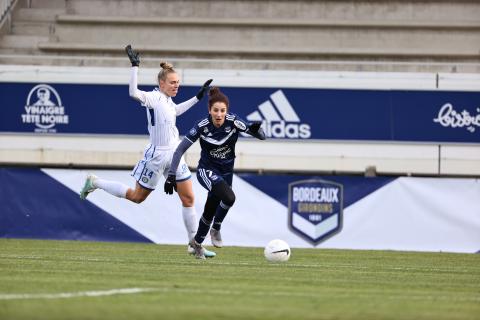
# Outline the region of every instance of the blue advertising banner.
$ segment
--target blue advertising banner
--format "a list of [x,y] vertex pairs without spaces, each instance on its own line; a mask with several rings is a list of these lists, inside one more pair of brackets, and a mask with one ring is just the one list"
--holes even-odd
[[[480,143],[480,92],[381,90],[236,88],[226,87],[221,89],[230,97],[230,111],[249,121],[262,121],[268,138],[297,139],[317,139],[383,141],[440,142]],[[0,114],[0,132],[100,134],[147,134],[146,110],[128,96],[128,85],[7,83],[0,83],[0,95],[2,99]],[[207,116],[207,104],[205,99],[177,119],[177,125],[181,134],[185,134],[197,120]],[[199,88],[184,86],[174,101],[179,103],[195,95]],[[147,91],[152,90],[153,86],[139,88]]]

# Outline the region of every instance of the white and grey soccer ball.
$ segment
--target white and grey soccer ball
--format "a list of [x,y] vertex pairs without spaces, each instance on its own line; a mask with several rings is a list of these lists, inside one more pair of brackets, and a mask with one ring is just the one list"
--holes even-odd
[[266,259],[271,262],[284,262],[289,260],[291,254],[291,250],[288,244],[284,241],[279,239],[275,239],[275,240],[270,241],[267,245],[264,250],[264,254]]

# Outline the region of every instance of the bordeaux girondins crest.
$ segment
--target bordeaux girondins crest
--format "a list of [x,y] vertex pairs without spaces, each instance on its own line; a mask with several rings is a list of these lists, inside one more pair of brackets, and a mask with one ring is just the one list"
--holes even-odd
[[341,184],[324,180],[301,180],[289,184],[289,205],[288,209],[289,227],[293,232],[315,245],[327,239],[340,231],[342,227],[343,217],[343,187]]

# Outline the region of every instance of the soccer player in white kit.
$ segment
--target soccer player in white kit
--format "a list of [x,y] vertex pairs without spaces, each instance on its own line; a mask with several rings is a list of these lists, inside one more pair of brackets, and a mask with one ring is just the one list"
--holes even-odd
[[[129,87],[129,95],[147,109],[148,127],[150,140],[144,151],[144,156],[134,168],[131,174],[137,181],[134,189],[130,188],[121,182],[105,180],[89,173],[80,194],[80,198],[84,199],[96,189],[101,189],[117,197],[124,198],[136,203],[143,202],[155,188],[161,175],[166,179],[169,169],[173,154],[180,140],[178,130],[176,126],[176,116],[182,114],[198,102],[208,90],[212,79],[207,80],[195,97],[177,105],[171,99],[177,95],[179,87],[179,77],[171,64],[164,62],[160,63],[161,69],[158,75],[158,81],[159,87],[149,92],[139,90],[137,84],[137,75],[140,62],[139,53],[132,50],[129,44],[125,49],[132,65]],[[195,236],[198,222],[194,205],[194,196],[191,178],[191,173],[183,157],[176,173],[177,191],[182,204],[182,214],[185,226],[187,230],[189,241]],[[216,256],[214,252],[207,251],[210,257]],[[189,252],[193,254],[193,249],[188,247]]]

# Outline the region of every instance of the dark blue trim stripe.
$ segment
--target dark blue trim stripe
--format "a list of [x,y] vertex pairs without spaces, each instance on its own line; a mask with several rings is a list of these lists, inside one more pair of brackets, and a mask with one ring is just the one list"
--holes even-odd
[[143,185],[140,180],[137,180],[137,182],[142,188],[153,191],[154,190],[156,189],[152,188],[154,189],[150,188],[149,188]]
[[[143,158],[146,158],[147,155],[152,146],[151,144],[148,149],[144,152],[144,154]],[[139,166],[137,162],[137,165],[136,165],[132,175],[134,176],[136,173]],[[143,172],[144,167],[142,170]]]
[[180,182],[185,181],[189,179],[191,179],[191,175],[183,179],[177,180],[175,181]]
[[155,126],[155,114],[154,109],[152,109],[148,108],[149,114],[150,114],[150,118],[151,126]]
[[156,146],[155,146],[150,158],[150,160],[153,158],[156,150]]
[[[140,175],[143,175],[144,169],[145,171],[147,161],[152,159],[155,153],[156,149],[156,147],[154,147],[154,149],[151,154],[150,159],[149,159],[143,163],[142,174]],[[147,156],[148,150],[150,150],[151,146],[147,151],[147,154],[146,152],[145,157]]]

